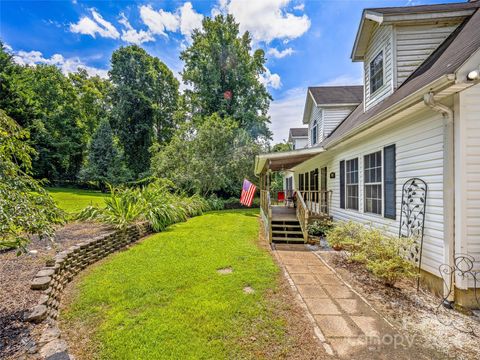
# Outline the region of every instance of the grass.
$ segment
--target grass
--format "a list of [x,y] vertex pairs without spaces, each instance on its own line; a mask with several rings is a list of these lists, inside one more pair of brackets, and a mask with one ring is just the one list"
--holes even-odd
[[[267,343],[283,344],[286,333],[285,320],[275,315],[270,308],[267,294],[276,289],[278,269],[267,251],[258,247],[258,210],[233,210],[210,213],[173,226],[164,232],[153,235],[126,251],[114,254],[106,260],[84,272],[78,279],[71,297],[62,313],[63,325],[71,335],[88,334],[87,342],[95,344],[96,354],[87,353],[85,358],[118,359],[201,359],[269,358],[263,351]],[[234,272],[226,275],[218,274],[217,269],[231,267]],[[256,291],[252,294],[247,294],[242,290],[247,285]]]
[[104,202],[103,198],[109,195],[105,194],[98,191],[90,190],[86,190],[67,188],[47,188],[48,191],[55,201],[60,208],[71,214],[77,213],[82,210],[86,207],[90,205],[97,206],[102,206]]

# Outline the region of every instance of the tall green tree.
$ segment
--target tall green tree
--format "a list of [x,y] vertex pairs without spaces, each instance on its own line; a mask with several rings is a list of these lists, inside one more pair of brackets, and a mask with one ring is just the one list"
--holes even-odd
[[149,148],[156,142],[163,143],[169,141],[175,129],[175,119],[174,115],[177,107],[178,97],[178,82],[168,67],[157,58],[151,56],[139,46],[134,46],[121,47],[112,54],[110,76],[112,83],[112,125],[120,140],[123,147],[128,167],[133,171],[137,178],[149,170],[150,160]]
[[267,114],[271,98],[265,87],[258,79],[266,72],[264,50],[258,49],[251,53],[251,38],[248,32],[240,36],[239,27],[231,15],[219,15],[214,18],[205,18],[202,24],[204,29],[194,31],[192,37],[193,43],[179,56],[186,63],[182,73],[183,81],[192,87],[185,91],[193,116],[199,121],[217,112],[222,118],[231,117],[236,121],[239,127],[246,129],[253,138],[263,137],[270,138],[271,134],[267,127],[269,118]]
[[85,128],[86,134],[89,140],[94,133],[101,121],[108,118],[111,107],[109,96],[111,89],[111,82],[107,79],[103,79],[98,76],[89,76],[85,69],[80,68],[77,72],[68,74],[73,85],[77,96],[77,103],[80,114],[80,121]]
[[28,136],[28,131],[21,129],[19,125],[6,115],[4,111],[0,109],[0,249],[9,248],[25,247],[30,240],[30,235],[38,235],[44,237],[52,237],[54,232],[53,225],[63,222],[63,214],[56,206],[53,200],[40,184],[31,177],[31,157],[36,152],[27,144]]
[[93,135],[89,146],[87,162],[80,172],[80,179],[86,181],[93,181],[98,183],[101,190],[104,191],[107,189],[107,184],[117,185],[129,180],[131,176],[124,163],[121,151],[115,139],[108,120],[103,119]]
[[237,123],[232,119],[228,117],[222,119],[219,115],[215,114],[205,118],[203,122],[195,124],[191,122],[185,124],[177,132],[169,144],[162,146],[153,146],[152,170],[153,174],[159,177],[165,177],[171,180],[179,187],[191,193],[197,193],[206,196],[216,193],[235,195],[241,190],[241,185],[244,177],[253,177],[253,169],[254,157],[261,151],[261,145],[253,140],[249,134],[243,129],[239,129]]

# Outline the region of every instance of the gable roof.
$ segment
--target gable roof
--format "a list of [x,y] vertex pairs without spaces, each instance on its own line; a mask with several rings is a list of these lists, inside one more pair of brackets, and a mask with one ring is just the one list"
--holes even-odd
[[424,5],[410,6],[394,7],[372,8],[368,8],[364,10],[374,12],[385,15],[393,15],[419,13],[423,13],[445,11],[453,11],[475,9],[480,6],[479,1],[470,1],[472,2],[452,3],[440,4]]
[[480,8],[480,1],[476,1],[445,4],[423,5],[416,6],[394,7],[368,8],[363,10],[361,19],[351,54],[352,61],[363,61],[370,38],[373,32],[379,25],[386,24],[396,24],[405,22],[409,23],[413,22],[425,21],[456,20],[460,21],[472,15],[476,9]]
[[[364,106],[362,102],[348,117],[337,126],[334,130],[319,146],[327,147],[333,142],[337,142],[343,139],[353,131],[363,125],[375,116],[380,114],[390,108],[399,103],[410,95],[430,85],[435,81],[447,76],[455,73],[466,60],[476,51],[480,49],[480,10],[477,10],[470,18],[464,21],[416,71],[397,89],[387,98],[367,111],[363,112]],[[422,101],[420,96],[418,102]]]
[[313,98],[317,106],[325,105],[340,104],[360,104],[363,100],[363,85],[356,85],[354,86],[325,86],[309,87],[308,90]]
[[308,137],[308,128],[304,127],[302,128],[290,128],[289,135],[290,133],[290,137]]

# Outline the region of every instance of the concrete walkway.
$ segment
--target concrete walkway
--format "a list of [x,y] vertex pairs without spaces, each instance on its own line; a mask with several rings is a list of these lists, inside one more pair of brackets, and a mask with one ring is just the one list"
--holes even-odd
[[[413,359],[429,359],[428,352],[417,348],[414,343],[415,336],[400,335],[389,322],[373,309],[370,305],[323,262],[319,254],[308,251],[300,251],[292,250],[292,246],[278,245],[274,252],[285,271],[285,275],[300,302],[305,308],[317,335],[328,354],[341,358],[354,359]],[[300,247],[296,249],[306,249]]]

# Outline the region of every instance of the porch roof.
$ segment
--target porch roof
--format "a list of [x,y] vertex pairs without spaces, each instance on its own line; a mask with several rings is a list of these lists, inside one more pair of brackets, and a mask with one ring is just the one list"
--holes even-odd
[[255,174],[258,175],[269,170],[274,171],[281,171],[288,170],[301,163],[317,155],[325,150],[320,147],[313,147],[315,148],[300,149],[291,151],[270,153],[257,155],[255,159]]

